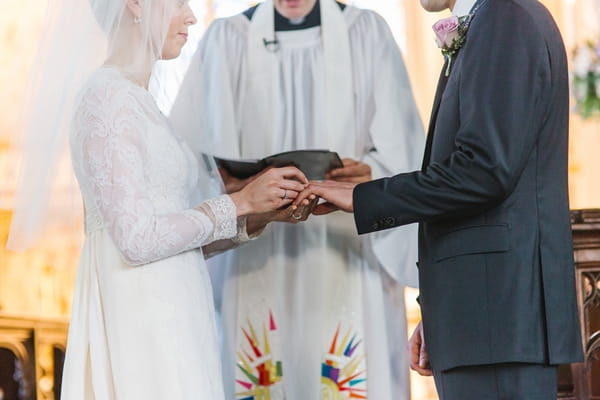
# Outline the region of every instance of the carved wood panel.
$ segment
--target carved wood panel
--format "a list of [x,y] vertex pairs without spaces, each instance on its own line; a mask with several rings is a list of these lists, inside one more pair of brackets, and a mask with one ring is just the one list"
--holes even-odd
[[572,381],[574,389],[571,398],[578,400],[600,400],[600,210],[578,210],[572,212],[573,239],[579,312],[585,356],[585,362],[581,364],[575,364],[571,366]]
[[2,356],[0,360],[0,368],[8,370],[7,374],[0,375],[6,386],[3,390],[3,382],[0,382],[0,400],[59,400],[60,383],[67,333],[67,324],[62,321],[40,320],[7,316],[0,314],[0,351]]

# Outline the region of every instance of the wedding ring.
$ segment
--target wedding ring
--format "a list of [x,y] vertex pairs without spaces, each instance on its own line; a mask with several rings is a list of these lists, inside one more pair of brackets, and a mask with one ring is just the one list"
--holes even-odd
[[304,210],[305,209],[304,206],[300,206],[299,208],[292,212],[291,217],[295,220],[300,220],[303,218]]
[[284,194],[281,198],[282,200],[286,200],[287,198],[287,191],[288,190],[284,189]]

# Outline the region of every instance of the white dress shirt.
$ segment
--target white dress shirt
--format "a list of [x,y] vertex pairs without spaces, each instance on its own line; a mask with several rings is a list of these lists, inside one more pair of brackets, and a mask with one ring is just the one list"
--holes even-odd
[[477,0],[457,0],[453,9],[452,10],[452,14],[459,17],[463,16],[468,15],[471,10],[475,4]]

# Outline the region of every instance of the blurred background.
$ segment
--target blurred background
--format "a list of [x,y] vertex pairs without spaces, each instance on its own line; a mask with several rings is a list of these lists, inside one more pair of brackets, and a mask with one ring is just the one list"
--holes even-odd
[[[70,217],[53,227],[39,247],[21,255],[5,250],[17,177],[16,165],[20,155],[17,137],[18,121],[27,87],[27,77],[32,65],[44,21],[47,0],[0,0],[0,400],[25,399],[59,399],[61,369],[78,255],[82,239],[78,220]],[[593,115],[600,107],[597,96],[583,88],[591,78],[600,80],[600,67],[593,65],[598,56],[596,45],[600,37],[600,0],[543,0],[561,29],[574,71],[580,78],[574,86],[573,110],[570,137],[570,191],[572,208],[600,208],[600,118]],[[443,61],[434,40],[430,25],[447,14],[430,14],[423,11],[418,0],[354,0],[347,3],[376,10],[387,20],[404,55],[422,119],[427,124],[438,75]],[[213,19],[234,14],[247,8],[252,2],[241,0],[192,0],[191,4],[199,20],[180,59],[175,61],[179,68],[185,68],[204,30]],[[69,168],[63,168],[59,173],[56,195],[68,214],[78,203],[76,188],[72,188]],[[437,399],[432,381],[412,374],[412,399],[427,400]],[[406,291],[410,333],[419,318],[415,289]],[[592,117],[585,119],[579,114],[586,112]],[[177,82],[171,82],[172,90],[176,90]],[[591,68],[598,69],[593,74],[586,71]],[[595,90],[600,93],[600,83]]]

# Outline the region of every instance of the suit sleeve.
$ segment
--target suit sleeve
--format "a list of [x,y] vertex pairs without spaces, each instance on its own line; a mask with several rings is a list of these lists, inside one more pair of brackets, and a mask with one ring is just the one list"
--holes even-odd
[[431,163],[425,171],[406,173],[361,184],[354,190],[355,221],[360,234],[417,222],[439,221],[462,218],[480,213],[502,202],[514,189],[535,145],[548,103],[544,99],[547,95],[550,80],[549,63],[546,43],[529,17],[512,12],[507,7],[507,14],[489,18],[495,21],[511,21],[511,24],[475,19],[469,32],[473,39],[465,45],[461,69],[453,72],[460,73],[458,86],[460,103],[459,109],[461,125],[456,134],[453,151],[446,159]]
[[[369,139],[373,147],[362,160],[371,166],[373,177],[377,178],[414,170],[420,166],[424,148],[425,136],[402,55],[387,24],[383,18],[374,12],[362,11],[363,18],[358,19],[353,27],[353,43],[362,54],[369,55],[373,71],[367,75],[371,86],[374,111],[368,129]],[[415,265],[417,258],[417,226],[413,223],[396,229],[383,231],[370,235],[369,240],[373,254],[384,269],[395,281],[405,286],[418,287],[417,269]]]

